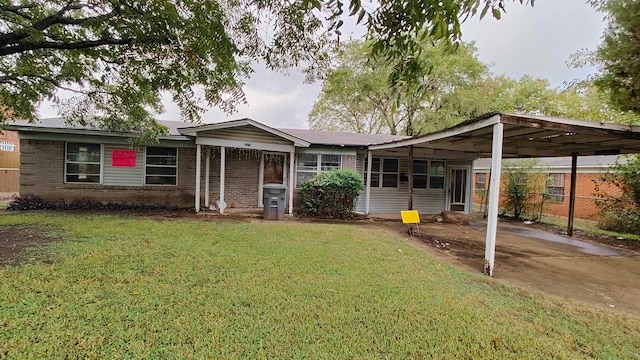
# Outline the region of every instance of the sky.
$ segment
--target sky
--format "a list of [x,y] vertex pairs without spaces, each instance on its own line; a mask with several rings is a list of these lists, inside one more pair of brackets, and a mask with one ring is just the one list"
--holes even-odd
[[[478,56],[481,61],[490,65],[493,73],[518,78],[526,74],[547,79],[553,87],[562,87],[563,83],[578,78],[584,78],[595,70],[591,68],[571,69],[566,64],[571,54],[582,49],[595,49],[600,41],[604,27],[603,14],[598,13],[583,0],[535,0],[535,7],[510,2],[501,20],[496,20],[488,16],[481,20],[476,17],[468,20],[462,26],[463,41],[474,41],[478,49]],[[311,84],[304,83],[304,75],[295,69],[285,72],[273,72],[256,65],[255,72],[243,88],[247,99],[247,104],[238,107],[235,113],[227,114],[217,109],[211,109],[202,116],[202,122],[209,123],[248,117],[273,127],[286,128],[308,128],[308,115],[323,85],[319,82]],[[164,100],[166,111],[158,117],[162,120],[180,120],[180,114],[177,106],[171,102],[170,96]],[[44,118],[57,116],[56,109],[44,103],[39,114]],[[347,35],[359,36],[364,30],[348,25],[343,33]]]

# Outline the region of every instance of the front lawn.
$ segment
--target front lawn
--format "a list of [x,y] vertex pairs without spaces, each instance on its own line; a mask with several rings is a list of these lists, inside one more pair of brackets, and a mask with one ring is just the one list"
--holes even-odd
[[0,358],[124,358],[454,358],[635,358],[640,352],[640,320],[498,284],[492,279],[462,272],[407,244],[404,240],[374,226],[312,224],[291,222],[251,223],[236,221],[163,220],[109,216],[85,216],[54,213],[0,214],[0,225],[41,226],[66,240],[47,244],[48,259],[0,269]]

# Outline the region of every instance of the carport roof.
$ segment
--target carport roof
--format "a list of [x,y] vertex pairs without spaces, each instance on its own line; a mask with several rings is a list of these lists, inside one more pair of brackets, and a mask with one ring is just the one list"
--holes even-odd
[[466,154],[473,158],[490,157],[492,149],[493,124],[504,123],[503,148],[503,158],[530,157],[548,157],[569,156],[575,153],[580,156],[595,155],[612,155],[634,153],[640,153],[640,127],[636,126],[593,122],[533,115],[524,115],[500,113],[490,113],[474,119],[468,120],[455,126],[433,133],[408,139],[370,146],[369,150],[378,150],[398,148],[412,145],[417,148],[453,151]]

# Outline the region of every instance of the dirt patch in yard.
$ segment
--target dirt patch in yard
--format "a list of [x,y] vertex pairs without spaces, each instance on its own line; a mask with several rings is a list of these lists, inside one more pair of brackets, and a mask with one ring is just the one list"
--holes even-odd
[[[498,228],[494,277],[500,281],[529,289],[593,304],[605,308],[640,316],[640,253],[630,248],[618,246],[609,246],[579,237],[580,233],[575,233],[573,238],[561,237],[557,234],[547,232],[548,238],[536,232],[543,232],[540,228],[529,229],[513,224],[501,222]],[[485,240],[485,225],[473,224],[468,226],[447,224],[421,224],[421,237],[407,235],[407,226],[396,222],[382,222],[383,226],[403,235],[413,244],[428,251],[437,257],[470,272],[482,273],[484,262]]]
[[44,227],[20,225],[9,225],[7,226],[0,226],[0,267],[16,265],[37,260],[48,262],[47,254],[39,251],[41,246],[55,241],[61,238],[55,235],[55,229]]

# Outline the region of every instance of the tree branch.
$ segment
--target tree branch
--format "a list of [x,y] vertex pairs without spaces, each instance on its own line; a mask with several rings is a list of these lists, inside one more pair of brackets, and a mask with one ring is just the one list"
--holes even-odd
[[168,44],[170,39],[158,37],[160,38],[149,38],[145,39],[127,38],[122,39],[108,38],[104,38],[96,40],[90,40],[73,42],[69,43],[45,41],[34,43],[21,43],[16,45],[0,48],[0,56],[4,56],[23,52],[44,49],[71,50],[79,50],[114,45],[119,46],[137,44]]

